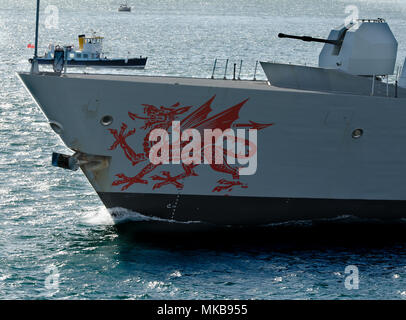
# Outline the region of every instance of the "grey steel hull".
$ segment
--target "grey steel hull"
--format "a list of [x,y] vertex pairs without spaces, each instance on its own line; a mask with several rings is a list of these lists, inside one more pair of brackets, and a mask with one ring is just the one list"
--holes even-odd
[[[122,208],[171,221],[197,221],[223,225],[260,225],[282,221],[329,218],[345,215],[352,215],[365,218],[394,219],[406,217],[406,154],[404,146],[406,139],[406,101],[400,91],[398,99],[393,98],[276,88],[261,82],[235,81],[159,77],[89,75],[74,75],[56,76],[52,74],[31,75],[27,73],[19,73],[20,78],[41,108],[50,122],[59,124],[62,128],[59,135],[68,147],[79,153],[104,157],[107,164],[102,166],[81,165],[82,169],[107,208]],[[254,175],[234,177],[228,172],[203,164],[193,168],[194,174],[188,175],[180,164],[161,165],[148,172],[148,161],[145,157],[145,140],[150,128],[146,128],[146,105],[179,108],[187,106],[191,108],[179,117],[180,121],[210,101],[210,111],[206,116],[218,115],[245,101],[232,125],[241,125],[253,123],[273,124],[258,131],[257,171]],[[108,126],[102,126],[101,119],[108,114],[115,120]],[[358,140],[351,135],[355,129],[362,129],[364,133]]]

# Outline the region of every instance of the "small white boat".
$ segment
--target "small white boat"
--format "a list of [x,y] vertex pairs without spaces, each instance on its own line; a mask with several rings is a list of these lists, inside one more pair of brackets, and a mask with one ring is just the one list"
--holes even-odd
[[131,12],[131,7],[127,5],[129,4],[126,3],[125,4],[121,4],[119,8],[118,9],[119,12]]

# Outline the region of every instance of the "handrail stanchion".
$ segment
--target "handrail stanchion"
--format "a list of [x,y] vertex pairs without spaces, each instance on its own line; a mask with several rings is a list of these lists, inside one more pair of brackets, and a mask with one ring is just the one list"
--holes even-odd
[[236,80],[236,76],[235,78],[236,74],[236,63],[234,63],[233,68],[233,80]]
[[214,75],[216,67],[217,62],[217,58],[216,57],[214,64],[212,74],[211,79],[214,79]]
[[388,98],[389,94],[389,75],[386,75],[386,95]]
[[374,96],[375,82],[375,75],[373,75],[372,82],[371,96]]
[[396,80],[395,83],[395,98],[398,98],[398,80]]
[[241,78],[240,78],[242,66],[243,61],[241,58],[240,63],[239,72],[238,76],[238,80],[241,80]]
[[255,65],[254,76],[253,80],[256,81],[256,74],[257,70],[258,60],[257,60]]
[[228,63],[229,59],[226,59],[226,63],[225,68],[224,78],[222,79],[226,80],[226,78]]

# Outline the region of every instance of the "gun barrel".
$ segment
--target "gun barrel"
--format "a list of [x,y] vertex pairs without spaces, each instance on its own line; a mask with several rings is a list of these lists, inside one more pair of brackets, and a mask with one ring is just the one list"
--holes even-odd
[[278,36],[280,38],[287,38],[300,40],[308,42],[314,42],[327,43],[332,44],[338,46],[342,44],[342,41],[338,40],[331,40],[325,39],[315,38],[308,36],[298,36],[279,33]]

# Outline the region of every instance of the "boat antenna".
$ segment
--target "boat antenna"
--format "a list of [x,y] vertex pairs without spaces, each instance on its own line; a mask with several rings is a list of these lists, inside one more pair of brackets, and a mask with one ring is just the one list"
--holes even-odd
[[31,73],[37,73],[39,72],[38,63],[37,56],[38,58],[38,38],[39,20],[39,16],[40,0],[37,0],[36,11],[36,20],[35,39],[34,56],[33,58],[31,68]]

